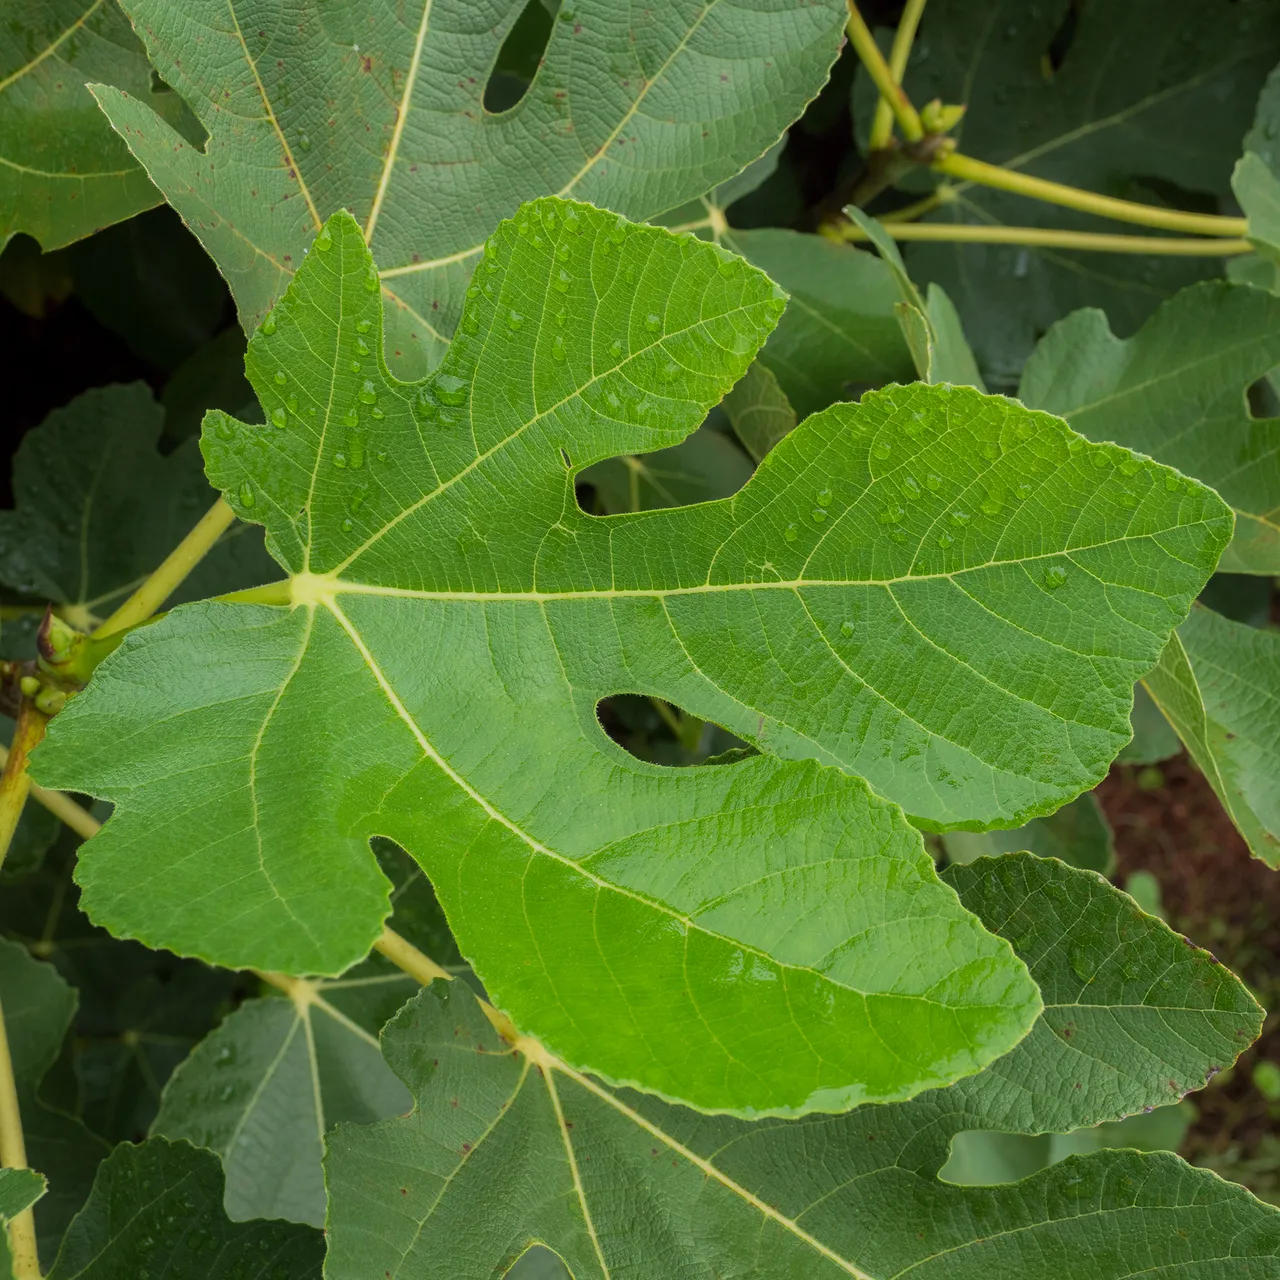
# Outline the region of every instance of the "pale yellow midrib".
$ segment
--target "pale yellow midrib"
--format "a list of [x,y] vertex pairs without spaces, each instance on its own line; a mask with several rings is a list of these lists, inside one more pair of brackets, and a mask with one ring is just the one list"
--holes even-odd
[[425,0],[412,58],[405,82],[401,101],[397,108],[397,116],[390,145],[364,231],[365,243],[371,247],[374,232],[380,212],[390,181],[411,104],[412,96],[428,29],[433,0]]

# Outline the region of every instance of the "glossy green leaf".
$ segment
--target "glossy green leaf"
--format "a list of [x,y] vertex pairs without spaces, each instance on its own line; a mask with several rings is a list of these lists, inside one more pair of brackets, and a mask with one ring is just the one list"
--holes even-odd
[[375,1035],[383,1023],[417,988],[404,974],[357,970],[342,978],[328,981],[296,980],[289,998],[258,999],[244,1004],[196,1048],[170,1079],[151,1133],[214,1150],[221,1156],[227,1182],[224,1207],[233,1221],[265,1216],[324,1226],[325,1196],[320,1164],[325,1133],[338,1121],[366,1122],[405,1112],[412,1100],[383,1061]]
[[[782,304],[773,284],[719,249],[566,202],[541,201],[498,231],[456,343],[433,382],[416,388],[393,381],[372,358],[381,306],[367,249],[350,217],[335,216],[294,289],[250,348],[249,372],[269,417],[260,429],[211,413],[204,428],[210,473],[242,515],[261,518],[291,580],[248,603],[193,606],[131,637],[54,724],[35,765],[41,781],[113,798],[118,813],[86,850],[79,875],[92,916],[117,933],[228,963],[304,973],[342,971],[377,937],[387,893],[366,846],[379,833],[411,850],[437,887],[463,951],[512,1018],[574,1061],[705,1106],[765,1110],[845,1107],[972,1071],[1019,1037],[1035,1005],[1022,977],[937,887],[917,833],[838,761],[934,824],[985,826],[1050,810],[1099,778],[1128,734],[1129,693],[1206,577],[1228,532],[1229,513],[1213,493],[1116,449],[1090,446],[1054,419],[963,388],[901,388],[817,415],[788,436],[734,500],[596,521],[575,509],[572,471],[605,456],[678,441],[740,375]],[[599,728],[596,702],[618,692],[657,695],[769,751],[729,767],[667,772],[628,758]],[[892,928],[913,960],[906,969],[860,939]],[[346,735],[336,734],[330,690],[341,687]],[[678,993],[678,1008],[639,998],[638,989]]]
[[756,463],[761,462],[767,453],[796,426],[796,413],[769,367],[757,359],[723,400],[723,409],[738,438]]
[[[107,616],[186,534],[216,497],[202,474],[200,457],[193,442],[162,456],[157,449],[164,415],[144,383],[88,390],[24,437],[14,459],[15,510],[0,512],[0,582],[20,592],[52,602],[73,625],[88,629]],[[272,571],[256,530],[235,529],[200,564],[172,598],[176,602],[263,581]]]
[[46,1175],[50,1187],[34,1209],[40,1255],[51,1258],[70,1218],[85,1200],[97,1164],[108,1151],[107,1144],[90,1133],[78,1119],[46,1103],[39,1095],[40,1083],[57,1057],[75,1010],[76,995],[51,966],[32,959],[22,945],[0,940],[0,996],[29,1163]]
[[1056,857],[1070,865],[1110,875],[1115,868],[1115,851],[1111,829],[1094,795],[1087,792],[1047,817],[1038,818],[1020,828],[976,833],[957,831],[941,836],[944,849],[952,862],[967,864],[983,856],[994,856],[1025,850],[1042,857]]
[[1018,395],[1027,404],[1061,415],[1077,430],[1092,440],[1109,440],[1148,454],[1215,488],[1236,510],[1236,533],[1219,566],[1230,573],[1280,573],[1280,420],[1253,418],[1244,395],[1248,387],[1280,362],[1280,298],[1247,286],[1205,283],[1182,292],[1164,304],[1131,339],[1115,338],[1102,311],[1082,310],[1060,322],[1045,336],[1027,365]]
[[1012,937],[1046,995],[1046,1008],[1028,1039],[982,1074],[906,1103],[783,1123],[710,1118],[605,1086],[525,1044],[522,1052],[498,1038],[468,993],[439,981],[408,1005],[383,1033],[384,1053],[418,1100],[412,1115],[366,1128],[340,1127],[331,1140],[325,1169],[331,1196],[327,1274],[330,1280],[356,1280],[383,1271],[412,1280],[446,1271],[460,1280],[498,1275],[533,1241],[545,1242],[565,1259],[576,1280],[622,1275],[805,1277],[1058,1280],[1081,1259],[1099,1280],[1161,1273],[1211,1276],[1217,1258],[1266,1270],[1280,1254],[1280,1212],[1174,1157],[1115,1150],[1069,1160],[1016,1186],[966,1189],[937,1180],[954,1133],[974,1129],[1044,1131],[1107,1120],[1169,1100],[1229,1064],[1260,1028],[1261,1012],[1237,979],[1094,875],[1023,854],[952,869],[947,876],[988,925]]
[[940,286],[930,283],[925,300],[911,280],[896,243],[884,225],[855,206],[849,206],[845,211],[868,236],[889,268],[900,295],[895,312],[920,379],[927,382],[972,386],[980,391],[986,390],[955,307]]
[[90,1198],[72,1224],[47,1280],[144,1280],[149,1275],[171,1280],[319,1280],[324,1249],[322,1233],[301,1226],[277,1222],[232,1223],[222,1210],[223,1181],[216,1155],[185,1144],[154,1138],[140,1145],[120,1144],[101,1165]]
[[1280,793],[1275,782],[1280,775],[1280,634],[1231,621],[1198,606],[1172,637],[1156,668],[1146,677],[1145,686],[1177,732],[1255,856],[1275,867],[1280,867]]
[[149,108],[114,89],[96,90],[98,100],[136,157],[205,245],[232,287],[245,328],[252,330],[283,291],[325,218],[341,207],[355,214],[377,253],[388,311],[387,354],[401,374],[418,375],[440,359],[460,313],[467,284],[488,234],[522,202],[544,194],[574,196],[642,220],[682,203],[729,178],[767,149],[821,87],[839,46],[845,10],[840,0],[765,0],[745,8],[719,0],[628,11],[607,0],[577,0],[555,25],[534,85],[512,110],[495,116],[482,107],[485,82],[524,0],[417,0],[412,4],[307,4],[296,11],[266,0],[193,0],[176,7],[165,0],[125,0],[157,70],[190,104],[211,135],[204,151],[183,143]]
[[[917,105],[934,99],[965,103],[968,111],[955,132],[966,155],[1090,191],[1158,205],[1195,209],[1199,192],[1228,198],[1231,166],[1265,77],[1280,57],[1280,10],[1266,2],[1236,3],[1232,0],[1136,0],[1075,6],[1068,0],[930,0],[905,86]],[[1080,253],[1023,246],[914,244],[905,255],[914,278],[938,282],[955,302],[985,374],[998,387],[1012,387],[1037,337],[1067,313],[1084,305],[1103,308],[1119,332],[1133,332],[1163,298],[1195,280],[1222,272],[1219,259]],[[955,184],[957,197],[928,215],[928,221],[1050,227],[1115,232],[1117,224],[1006,192],[971,184]],[[1051,46],[1069,21],[1069,42],[1057,68],[1048,61]]]
[[138,97],[171,126],[190,136],[195,123],[176,94],[154,88],[147,59],[123,12],[110,0],[13,0],[4,7],[5,38],[0,56],[0,249],[18,231],[31,235],[50,251],[159,203],[162,197],[98,110],[85,87],[87,81],[105,82]]

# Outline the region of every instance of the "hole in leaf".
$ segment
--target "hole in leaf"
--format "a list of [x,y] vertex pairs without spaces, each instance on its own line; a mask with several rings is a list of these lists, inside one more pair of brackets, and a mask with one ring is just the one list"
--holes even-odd
[[636,694],[618,694],[601,700],[596,708],[598,720],[608,736],[632,756],[647,763],[675,767],[730,765],[759,752],[716,723],[702,720],[674,704],[656,697]]
[[487,112],[496,114],[511,110],[525,97],[543,59],[560,5],[560,0],[528,0],[504,40],[484,88],[483,105]]

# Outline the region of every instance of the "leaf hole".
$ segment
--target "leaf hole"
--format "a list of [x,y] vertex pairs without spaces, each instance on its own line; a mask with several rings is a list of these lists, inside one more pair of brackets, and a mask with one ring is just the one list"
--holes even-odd
[[717,766],[729,765],[759,753],[756,749],[714,722],[703,720],[672,702],[651,695],[617,694],[600,700],[596,708],[597,719],[608,737],[633,757],[646,763],[670,767]]
[[502,43],[483,91],[483,107],[489,114],[500,114],[516,107],[527,94],[545,55],[561,0],[527,0]]

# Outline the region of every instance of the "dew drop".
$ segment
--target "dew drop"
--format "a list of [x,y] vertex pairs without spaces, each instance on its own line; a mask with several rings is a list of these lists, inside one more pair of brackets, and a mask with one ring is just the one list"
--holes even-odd
[[570,254],[570,248],[567,242],[562,241],[557,245],[556,252],[556,258],[562,261],[569,259]]
[[941,532],[937,538],[937,545],[944,550],[948,549],[955,543],[953,538],[949,533]]
[[276,330],[276,321],[273,313],[269,313],[264,319],[260,327],[261,333],[268,336],[274,334]]
[[997,460],[1001,455],[1001,450],[999,444],[993,441],[988,441],[983,444],[981,451],[985,459],[992,460]]
[[932,492],[937,492],[940,488],[942,484],[942,478],[934,472],[927,475],[925,482],[927,488]]
[[553,287],[559,292],[563,293],[567,292],[573,281],[573,276],[567,271],[562,268],[558,272],[556,277],[553,281]]
[[256,497],[252,486],[249,481],[245,480],[241,484],[239,491],[240,504],[248,509],[255,505]]
[[353,528],[353,522],[350,518],[346,518],[341,523],[341,530],[345,533],[351,532]]
[[1070,959],[1071,967],[1077,978],[1085,982],[1091,981],[1095,973],[1095,967],[1091,964],[1089,954],[1084,948],[1078,947],[1071,950]]
[[348,462],[345,452],[339,451],[335,453],[332,461],[335,468],[342,470],[347,468]]
[[371,351],[367,343],[361,338],[357,340],[357,353],[364,358],[370,355]]
[[906,497],[911,500],[915,500],[919,498],[922,492],[921,487],[914,477],[908,474],[904,478],[901,483],[901,488]]
[[1020,440],[1025,441],[1030,439],[1034,434],[1034,427],[1031,421],[1026,418],[1020,418],[1015,423],[1014,427],[1015,433]]
[[611,390],[606,393],[605,399],[610,410],[615,412],[619,410],[622,402],[616,392]]
[[352,469],[361,469],[365,461],[365,447],[362,439],[358,436],[350,435],[348,441],[349,464]]
[[628,284],[634,284],[636,276],[635,268],[633,264],[629,263],[624,268],[624,278]]
[[226,440],[230,440],[234,438],[235,434],[234,429],[231,425],[230,421],[224,416],[218,418],[216,430],[219,437]]
[[285,385],[287,381],[287,374],[282,370],[278,370],[274,375],[274,380],[277,385]]
[[466,403],[469,389],[466,380],[455,375],[442,373],[435,378],[435,391],[438,398],[443,404],[451,406],[460,406]]
[[284,408],[278,406],[271,411],[271,420],[274,426],[283,430],[287,425],[287,414]]
[[1067,577],[1067,570],[1060,565],[1051,565],[1044,571],[1043,580],[1044,586],[1051,591],[1056,590],[1066,583]]
[[615,223],[609,228],[608,235],[611,242],[617,245],[621,245],[625,239],[626,233],[626,220],[619,215]]
[[1025,500],[1030,497],[1033,490],[1031,484],[1027,482],[1021,482],[1016,489],[1016,494],[1020,500]]
[[1101,470],[1110,467],[1112,461],[1105,452],[1100,451],[1093,454],[1092,462],[1095,469]]
[[362,363],[357,360],[352,360],[349,365],[349,368],[352,373],[357,373],[361,371],[362,367]]
[[878,440],[873,444],[871,452],[876,459],[881,460],[887,460],[891,455],[892,450],[889,444],[883,440]]
[[828,512],[820,507],[816,507],[811,510],[811,519],[816,523],[824,523],[828,517]]
[[376,420],[383,420],[385,416],[384,412],[379,407],[375,406],[371,410],[371,417]]
[[473,282],[466,290],[466,298],[473,300],[479,296],[481,291],[479,285]]
[[473,310],[468,310],[464,315],[462,321],[462,327],[465,333],[473,335],[479,332],[480,326],[479,318]]
[[659,375],[662,381],[669,383],[674,381],[679,371],[679,367],[674,361],[668,360],[662,367]]
[[1177,492],[1180,487],[1180,478],[1176,475],[1172,473],[1166,473],[1164,479],[1165,489],[1170,492]]
[[784,532],[784,538],[791,543],[797,540],[799,533],[798,525],[793,522],[787,526]]
[[507,317],[507,325],[510,330],[516,331],[522,328],[525,321],[525,316],[514,310],[509,310]]
[[623,343],[619,340],[615,339],[610,344],[609,351],[612,358],[616,360],[621,358],[623,350]]
[[822,507],[829,507],[833,500],[833,492],[828,488],[824,488],[815,496],[815,500],[818,505]]
[[558,326],[563,327],[566,325],[568,317],[567,312],[562,308],[555,314],[555,319]]
[[371,267],[364,279],[364,286],[367,292],[376,293],[380,290],[380,282],[376,270]]
[[355,326],[358,333],[363,334],[368,332],[371,327],[371,320],[364,318],[358,321]]
[[349,509],[352,514],[358,514],[367,499],[368,493],[368,488],[361,486],[355,489],[349,501]]
[[980,505],[980,510],[985,514],[993,517],[999,515],[1002,509],[1002,503],[999,497],[994,494],[989,494]]
[[854,634],[855,627],[852,621],[846,620],[841,623],[840,632],[843,637],[848,638]]
[[556,335],[552,343],[552,355],[554,360],[559,363],[565,363],[567,356],[564,338],[560,335]]
[[314,245],[316,249],[322,252],[327,252],[332,246],[332,239],[327,227],[318,234],[315,240]]
[[966,526],[971,520],[971,514],[961,509],[955,509],[950,513],[949,518],[953,525],[960,527]]
[[299,146],[302,151],[306,151],[310,150],[312,144],[308,135],[304,132],[299,134]]
[[571,234],[580,234],[582,229],[580,221],[576,214],[570,211],[565,214],[564,221],[564,227],[567,232]]
[[286,407],[290,413],[295,413],[298,411],[298,405],[297,396],[291,395],[286,398]]
[[650,332],[655,332],[660,328],[661,320],[659,316],[655,313],[649,313],[644,322],[645,329]]
[[881,524],[890,525],[899,523],[906,516],[906,509],[899,504],[891,503],[880,512],[878,519]]

